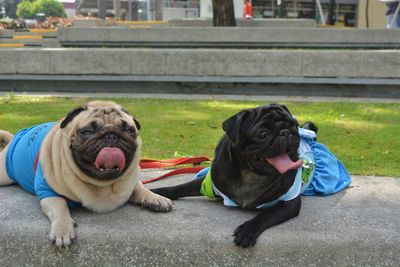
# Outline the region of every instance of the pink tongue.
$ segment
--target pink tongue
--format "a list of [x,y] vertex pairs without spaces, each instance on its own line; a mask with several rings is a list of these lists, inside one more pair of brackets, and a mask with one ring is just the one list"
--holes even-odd
[[97,170],[98,169],[102,168],[108,170],[112,169],[116,167],[120,170],[122,170],[125,166],[125,162],[126,162],[124,154],[119,148],[111,147],[104,147],[99,153],[95,162]]
[[287,153],[283,153],[273,158],[266,158],[266,161],[270,163],[272,165],[282,174],[286,173],[288,170],[293,169],[297,169],[301,166],[302,166],[303,161],[301,160],[294,162],[290,159]]

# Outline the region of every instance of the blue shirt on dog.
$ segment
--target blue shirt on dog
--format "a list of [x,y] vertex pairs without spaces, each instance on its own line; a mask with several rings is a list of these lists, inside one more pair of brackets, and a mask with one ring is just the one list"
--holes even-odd
[[[7,175],[27,191],[38,196],[40,200],[51,197],[63,197],[54,191],[47,182],[44,176],[39,162],[37,163],[37,167],[35,172],[35,162],[41,147],[43,140],[56,123],[50,122],[20,130],[13,138],[9,146],[6,157],[6,167]],[[75,207],[78,203],[67,199],[68,207]]]

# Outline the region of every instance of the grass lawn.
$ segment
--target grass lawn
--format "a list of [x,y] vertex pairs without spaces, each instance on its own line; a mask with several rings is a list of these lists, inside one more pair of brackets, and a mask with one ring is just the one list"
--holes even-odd
[[[352,103],[326,103],[284,102],[300,122],[311,120],[319,126],[319,141],[327,145],[330,149],[344,164],[351,174],[365,175],[394,176],[400,177],[400,104]],[[223,133],[220,123],[240,110],[270,103],[264,102],[229,101],[202,101],[148,99],[133,99],[115,98],[111,100],[121,104],[137,118],[142,126],[141,134],[143,141],[143,157],[150,158],[172,158],[175,151],[194,156],[200,155],[213,156],[214,147]],[[57,120],[65,116],[68,111],[75,107],[85,103],[90,99],[26,97],[16,97],[10,96],[0,97],[0,129],[4,129],[15,133],[18,129],[44,122]]]

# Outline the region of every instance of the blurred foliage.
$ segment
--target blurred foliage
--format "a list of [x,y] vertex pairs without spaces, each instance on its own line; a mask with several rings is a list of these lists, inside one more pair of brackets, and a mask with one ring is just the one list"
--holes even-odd
[[61,3],[56,0],[34,0],[32,1],[28,0],[24,0],[18,4],[16,14],[19,18],[28,19],[35,19],[37,16],[37,14],[43,14],[47,17],[51,16],[60,17],[67,17],[65,12],[64,7]]

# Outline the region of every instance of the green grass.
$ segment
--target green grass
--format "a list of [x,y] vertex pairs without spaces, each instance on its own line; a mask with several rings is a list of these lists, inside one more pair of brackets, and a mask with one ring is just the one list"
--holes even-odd
[[[400,104],[359,103],[324,103],[284,102],[300,122],[311,120],[319,126],[319,141],[327,145],[330,149],[344,164],[351,174],[387,176],[400,176]],[[204,155],[212,157],[214,148],[222,134],[221,123],[239,110],[269,103],[269,102],[223,101],[193,101],[149,99],[130,99],[116,98],[112,100],[121,104],[133,114],[140,122],[142,126],[141,134],[143,141],[143,157],[150,158],[171,158],[176,150],[188,155]],[[10,96],[0,97],[0,129],[8,130],[14,133],[19,129],[43,122],[58,120],[74,107],[79,106],[90,99],[20,97]]]

